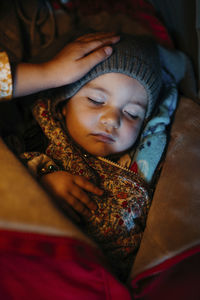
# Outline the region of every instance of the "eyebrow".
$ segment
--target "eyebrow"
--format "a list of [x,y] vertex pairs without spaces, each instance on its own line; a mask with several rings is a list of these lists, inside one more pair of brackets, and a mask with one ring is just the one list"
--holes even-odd
[[100,87],[97,85],[91,82],[89,82],[86,87],[87,88],[91,88],[98,91],[108,94],[110,97],[110,92],[106,89],[102,87]]
[[147,108],[147,104],[145,104],[135,101],[137,102],[129,102],[132,104],[138,105],[139,106],[145,110]]

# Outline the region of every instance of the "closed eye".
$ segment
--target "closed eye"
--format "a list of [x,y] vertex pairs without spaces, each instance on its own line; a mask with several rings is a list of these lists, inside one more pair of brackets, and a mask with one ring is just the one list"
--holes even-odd
[[90,102],[93,104],[98,105],[102,105],[105,103],[102,101],[98,100],[87,97],[87,98],[89,101]]
[[132,118],[130,119],[135,120],[139,119],[139,115],[125,111],[125,114],[129,117],[127,118]]

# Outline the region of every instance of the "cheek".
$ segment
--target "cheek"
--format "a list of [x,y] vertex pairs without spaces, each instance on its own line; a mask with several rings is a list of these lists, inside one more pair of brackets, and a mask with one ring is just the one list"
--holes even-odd
[[70,133],[74,133],[79,135],[82,132],[86,131],[92,127],[94,122],[94,118],[89,111],[85,109],[80,106],[77,109],[77,105],[76,107],[71,107],[69,106],[67,111],[66,118],[66,125]]
[[78,126],[83,130],[88,131],[86,130],[91,130],[91,127],[92,129],[95,123],[95,119],[93,115],[89,112],[87,110],[83,112],[77,116],[76,121],[74,125],[77,126]]
[[141,129],[142,124],[141,123],[139,124],[132,125],[128,124],[125,124],[121,131],[120,136],[121,137],[120,139],[122,144],[127,145],[127,147],[128,147],[132,146],[135,142],[136,141]]

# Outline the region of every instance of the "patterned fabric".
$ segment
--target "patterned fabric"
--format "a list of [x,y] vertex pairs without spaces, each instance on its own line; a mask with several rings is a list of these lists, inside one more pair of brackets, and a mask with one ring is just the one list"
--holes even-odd
[[[49,144],[46,150],[46,155],[52,159],[53,163],[58,165],[61,170],[65,170],[74,175],[82,175],[105,191],[102,197],[92,195],[98,206],[90,218],[84,219],[83,216],[84,231],[88,234],[98,243],[106,255],[113,270],[121,280],[126,280],[133,262],[135,256],[140,244],[145,225],[146,219],[150,205],[150,199],[147,187],[138,175],[128,169],[122,168],[118,165],[102,158],[97,158],[83,152],[73,142],[62,128],[59,122],[56,122],[52,116],[50,108],[51,100],[40,100],[34,107],[33,112],[36,119],[49,140]],[[40,159],[39,153],[23,153],[22,158],[28,161],[29,165],[32,160]],[[38,175],[45,164],[50,162],[44,159],[44,154],[41,161],[45,162],[39,164],[37,169]]]
[[0,99],[10,99],[12,96],[12,79],[10,65],[8,57],[6,53],[7,52],[0,52]]

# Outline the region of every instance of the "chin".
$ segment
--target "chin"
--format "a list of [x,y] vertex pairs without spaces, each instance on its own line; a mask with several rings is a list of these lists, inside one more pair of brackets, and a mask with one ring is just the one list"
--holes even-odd
[[105,157],[113,154],[113,151],[111,151],[107,149],[89,149],[86,151],[94,156],[100,156]]

